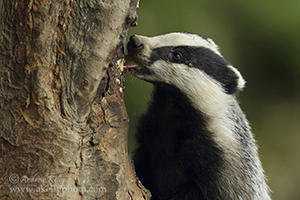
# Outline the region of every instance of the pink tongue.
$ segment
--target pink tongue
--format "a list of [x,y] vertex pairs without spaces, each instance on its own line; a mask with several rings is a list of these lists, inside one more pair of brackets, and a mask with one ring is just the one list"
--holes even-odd
[[124,71],[123,72],[124,75],[128,74],[127,73],[127,71],[126,70],[130,68],[135,68],[139,66],[138,64],[134,63],[132,64],[131,64],[125,67]]

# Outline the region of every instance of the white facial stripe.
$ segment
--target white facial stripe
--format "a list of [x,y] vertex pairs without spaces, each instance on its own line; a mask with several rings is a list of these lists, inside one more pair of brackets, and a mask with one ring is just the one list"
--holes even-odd
[[218,50],[218,46],[210,39],[206,40],[199,36],[193,34],[181,33],[169,33],[169,34],[152,37],[151,38],[143,36],[138,36],[144,43],[152,49],[164,46],[194,46],[205,47],[210,49],[219,55],[221,55],[219,51]]
[[183,64],[169,63],[163,60],[158,60],[153,63],[149,69],[153,72],[149,77],[145,76],[144,78],[173,85],[179,89],[195,104],[194,107],[209,116],[214,116],[220,112],[224,112],[227,108],[224,104],[224,102],[228,102],[228,100],[232,96],[227,94],[222,90],[222,86],[216,81],[212,78],[200,70],[195,68],[191,68]]
[[175,86],[179,89],[190,99],[193,104],[194,108],[195,108],[203,113],[207,116],[209,121],[207,129],[216,135],[214,135],[215,141],[217,141],[219,145],[225,148],[229,151],[235,151],[237,145],[237,141],[234,136],[232,132],[234,125],[226,116],[228,107],[234,100],[234,97],[225,93],[224,92],[218,82],[217,82],[206,74],[199,70],[195,68],[189,68],[183,64],[179,64],[167,63],[162,60],[157,60],[151,67],[151,71],[153,71],[155,75],[147,78],[151,79],[152,77],[154,81],[162,81],[166,83],[171,84]]
[[[236,152],[238,144],[233,132],[234,128],[234,123],[226,116],[228,107],[234,99],[234,97],[225,93],[224,92],[218,82],[217,82],[206,74],[199,70],[194,68],[185,68],[189,71],[184,75],[188,74],[192,75],[181,81],[183,83],[180,89],[189,97],[194,104],[195,107],[208,116],[209,123],[207,128],[210,132],[215,133],[213,136],[215,141],[227,152]],[[235,154],[236,153],[231,153],[227,155]],[[179,82],[176,84],[180,84]]]

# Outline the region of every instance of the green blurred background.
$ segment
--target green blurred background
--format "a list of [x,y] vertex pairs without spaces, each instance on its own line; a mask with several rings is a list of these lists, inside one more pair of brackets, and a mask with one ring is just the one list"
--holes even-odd
[[[247,1],[229,0],[225,1],[217,0],[140,0],[140,6],[137,10],[139,17],[138,26],[130,29],[130,34],[139,34],[149,36],[153,36],[176,31],[190,32],[211,38],[220,46],[221,52],[228,61],[238,68],[247,82],[245,90],[239,94],[240,105],[246,114],[259,145],[261,158],[264,168],[269,179],[268,183],[273,193],[273,200],[300,200],[300,92],[300,0],[259,0]],[[130,120],[130,150],[133,154],[136,143],[134,139],[135,127],[138,118],[147,108],[147,102],[151,96],[151,85],[135,78],[128,74],[126,78],[125,100]]]

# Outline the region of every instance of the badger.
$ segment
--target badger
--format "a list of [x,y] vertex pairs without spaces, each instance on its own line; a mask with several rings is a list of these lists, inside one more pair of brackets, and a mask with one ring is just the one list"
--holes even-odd
[[148,37],[136,35],[131,36],[127,45],[126,70],[136,77],[154,84],[154,92],[147,112],[141,118],[137,128],[137,138],[139,145],[133,158],[137,175],[142,183],[152,194],[151,200],[271,200],[263,169],[258,154],[258,150],[247,120],[240,107],[235,96],[237,92],[243,89],[245,82],[239,71],[224,59],[215,43],[210,39],[189,33],[180,33],[176,32],[154,37]]

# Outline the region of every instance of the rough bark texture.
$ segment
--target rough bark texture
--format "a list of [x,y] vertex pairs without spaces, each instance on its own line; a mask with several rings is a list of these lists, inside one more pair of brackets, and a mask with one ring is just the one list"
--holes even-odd
[[123,100],[124,77],[120,74],[119,63],[123,55],[125,41],[128,29],[136,20],[136,10],[137,0],[0,0],[0,165],[0,199],[149,199],[149,192],[142,187],[135,175],[133,167],[127,148],[128,118]]

